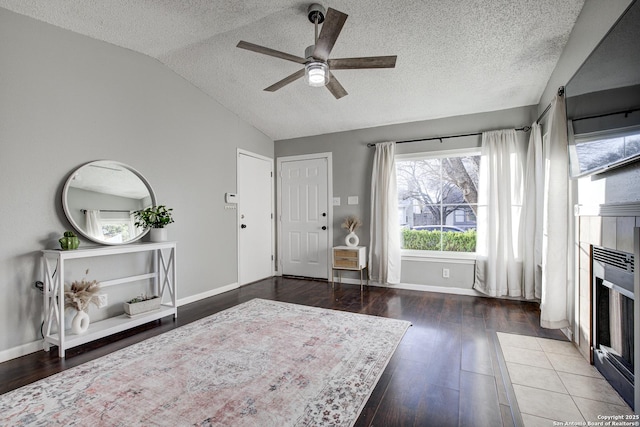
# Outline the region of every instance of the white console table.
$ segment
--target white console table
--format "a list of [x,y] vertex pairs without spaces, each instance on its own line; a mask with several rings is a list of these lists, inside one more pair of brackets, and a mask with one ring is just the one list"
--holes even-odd
[[[58,346],[59,357],[64,358],[66,350],[170,315],[177,318],[176,269],[176,242],[163,242],[159,243],[141,243],[119,246],[103,246],[64,251],[60,250],[42,250],[42,265],[45,276],[44,287],[44,350],[48,352],[52,345]],[[155,294],[161,297],[162,304],[160,309],[133,317],[122,315],[91,323],[87,332],[77,335],[65,332],[64,283],[65,261],[76,259],[136,253],[154,251],[153,271],[146,274],[122,277],[100,282],[100,289],[142,280],[151,279]]]

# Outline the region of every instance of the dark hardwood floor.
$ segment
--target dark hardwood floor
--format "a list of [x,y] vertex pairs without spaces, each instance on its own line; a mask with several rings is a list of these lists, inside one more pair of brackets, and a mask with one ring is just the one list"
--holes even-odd
[[537,303],[374,287],[367,287],[361,292],[359,286],[344,284],[332,288],[331,283],[293,278],[269,278],[213,297],[180,307],[177,321],[167,318],[67,351],[67,359],[59,359],[56,351],[35,353],[0,364],[0,393],[4,393],[64,370],[254,298],[261,298],[407,320],[412,323],[358,419],[356,426],[390,427],[395,426],[514,426],[507,387],[503,386],[499,353],[496,348],[496,331],[566,340],[559,331],[546,330],[539,327],[539,309]]

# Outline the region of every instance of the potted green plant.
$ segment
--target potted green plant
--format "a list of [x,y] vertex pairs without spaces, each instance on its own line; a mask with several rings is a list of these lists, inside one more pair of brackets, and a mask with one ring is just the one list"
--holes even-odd
[[147,296],[143,294],[124,303],[123,305],[125,313],[130,317],[160,308],[161,303],[161,299],[157,296]]
[[153,242],[159,242],[167,240],[166,226],[174,222],[172,215],[173,208],[168,208],[164,205],[160,205],[156,206],[152,206],[145,209],[134,211],[133,213],[136,219],[134,226],[150,229],[150,240]]

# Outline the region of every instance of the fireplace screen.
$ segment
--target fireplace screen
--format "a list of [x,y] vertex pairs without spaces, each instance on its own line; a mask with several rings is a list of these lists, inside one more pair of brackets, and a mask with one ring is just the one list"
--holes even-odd
[[593,357],[595,366],[628,403],[633,407],[634,361],[634,331],[633,254],[622,252],[600,247],[593,246]]

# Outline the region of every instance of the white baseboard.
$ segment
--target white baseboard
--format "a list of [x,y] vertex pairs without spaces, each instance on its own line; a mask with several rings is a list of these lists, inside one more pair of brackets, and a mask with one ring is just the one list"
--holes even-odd
[[[395,284],[384,284],[373,281],[368,281],[370,286],[384,287],[388,288],[399,289],[423,291],[445,293],[450,294],[474,296],[487,296],[472,289],[457,288],[451,287],[443,287],[430,285],[414,284],[403,283]],[[359,285],[360,281],[359,279],[349,278],[342,278],[342,282],[345,283]],[[335,283],[338,283],[337,278],[334,278]]]
[[239,288],[238,282],[236,282],[220,287],[198,294],[183,298],[177,300],[177,305],[178,307],[207,298],[213,296]]
[[0,363],[39,351],[43,351],[43,340],[39,340],[32,342],[28,343],[15,347],[6,350],[0,351]]
[[[1,351],[0,352],[0,363],[39,351],[43,351],[43,340],[40,340],[28,343]],[[236,289],[239,287],[238,283],[233,283],[212,290],[180,299],[177,302],[178,307],[190,303]]]

